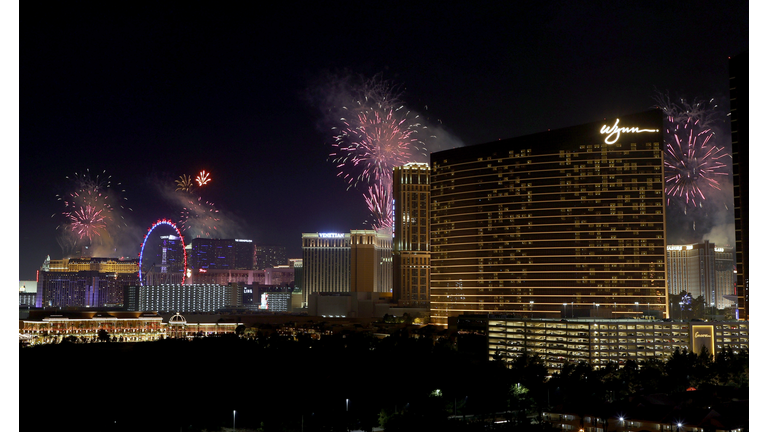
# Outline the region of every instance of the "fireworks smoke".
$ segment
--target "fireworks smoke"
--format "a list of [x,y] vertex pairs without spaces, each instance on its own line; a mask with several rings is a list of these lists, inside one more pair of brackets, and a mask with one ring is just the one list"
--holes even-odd
[[186,235],[191,235],[191,238],[199,237],[212,238],[219,238],[217,225],[220,221],[219,215],[219,211],[212,202],[204,201],[201,196],[196,199],[187,199],[187,204],[181,211],[181,215],[179,223],[179,229]]
[[[245,221],[218,205],[210,197],[177,189],[175,184],[167,177],[154,178],[150,183],[164,202],[163,210],[155,216],[161,218],[169,214],[177,214],[173,219],[185,238],[189,242],[196,238],[237,238],[246,237],[250,235]],[[199,192],[202,188],[193,190]]]

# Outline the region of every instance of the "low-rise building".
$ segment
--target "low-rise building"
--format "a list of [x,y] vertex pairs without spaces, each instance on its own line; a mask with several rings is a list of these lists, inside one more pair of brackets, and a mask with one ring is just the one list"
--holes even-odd
[[100,330],[106,331],[111,338],[115,337],[117,341],[124,342],[149,341],[160,339],[165,336],[165,326],[161,317],[155,313],[122,313],[118,312],[104,313],[95,313],[61,314],[54,314],[40,318],[20,321],[20,334],[31,338],[31,344],[54,343],[73,335],[81,341],[89,341],[98,340]]
[[465,322],[479,323],[487,338],[488,359],[499,358],[510,360],[525,352],[541,356],[550,372],[560,370],[565,363],[583,361],[595,367],[602,367],[612,361],[620,366],[630,359],[638,363],[653,358],[664,360],[672,355],[676,349],[699,353],[706,349],[712,356],[729,347],[736,352],[749,349],[749,323],[744,321],[716,322],[627,319],[606,319],[590,318],[570,320],[544,319],[526,319],[505,315],[465,316]]

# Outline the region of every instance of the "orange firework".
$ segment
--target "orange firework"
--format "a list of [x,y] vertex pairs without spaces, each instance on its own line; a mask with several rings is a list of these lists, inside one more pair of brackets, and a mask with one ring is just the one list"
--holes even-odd
[[192,176],[182,175],[179,179],[175,181],[177,185],[176,191],[181,191],[191,193],[194,189],[194,182],[191,177]]
[[206,173],[204,169],[196,178],[196,180],[198,184],[198,186],[202,186],[210,182],[211,180],[209,176],[209,173]]

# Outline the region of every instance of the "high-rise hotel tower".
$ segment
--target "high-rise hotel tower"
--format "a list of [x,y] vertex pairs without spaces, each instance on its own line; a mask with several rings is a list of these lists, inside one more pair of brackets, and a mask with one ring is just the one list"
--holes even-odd
[[430,306],[432,322],[446,325],[448,318],[468,313],[503,313],[535,318],[580,316],[631,317],[645,313],[635,306],[640,303],[665,317],[667,309],[662,113],[656,110],[517,138],[431,153],[431,267]]
[[430,252],[429,247],[429,163],[410,163],[394,169],[393,182],[394,208],[393,271],[393,297],[401,306],[428,307],[429,295]]
[[378,230],[352,230],[348,233],[302,233],[303,257],[302,261],[303,271],[302,301],[307,304],[312,293],[338,293],[361,292],[392,293],[392,233],[390,228]]

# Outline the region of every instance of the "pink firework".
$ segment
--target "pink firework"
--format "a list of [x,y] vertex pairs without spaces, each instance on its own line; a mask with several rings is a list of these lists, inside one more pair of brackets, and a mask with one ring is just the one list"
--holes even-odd
[[394,222],[394,213],[391,183],[384,185],[377,184],[368,188],[368,192],[364,197],[370,211],[374,219],[372,228],[376,230],[393,226]]
[[330,155],[340,170],[338,176],[343,177],[351,187],[359,182],[372,183],[391,180],[393,168],[416,160],[419,152],[424,152],[422,143],[416,137],[417,128],[408,123],[408,112],[401,114],[393,108],[383,110],[376,108],[359,111],[352,121],[342,119],[345,126],[335,138],[336,142],[332,145],[338,150]]
[[727,165],[719,160],[728,156],[721,147],[715,146],[711,141],[715,135],[710,128],[701,126],[699,121],[690,117],[681,122],[677,122],[670,115],[667,120],[672,124],[667,130],[668,141],[666,145],[665,162],[665,175],[667,202],[668,206],[673,198],[677,198],[686,205],[695,205],[706,199],[706,191],[713,189],[721,190],[720,181],[727,174]]
[[334,103],[338,122],[334,129],[334,150],[329,157],[339,170],[337,175],[347,183],[347,189],[361,185],[369,208],[376,219],[373,223],[374,227],[392,226],[391,202],[393,169],[398,166],[427,159],[426,145],[422,139],[426,126],[418,122],[419,116],[410,112],[399,99],[400,93],[396,86],[377,75],[354,85],[350,79],[341,80],[340,91],[334,93],[334,101],[342,101],[340,107]]
[[104,230],[107,226],[104,216],[102,214],[103,210],[98,210],[89,205],[69,213],[68,216],[70,220],[69,229],[78,236],[80,240],[87,238],[90,242],[96,236],[101,236],[100,231]]

